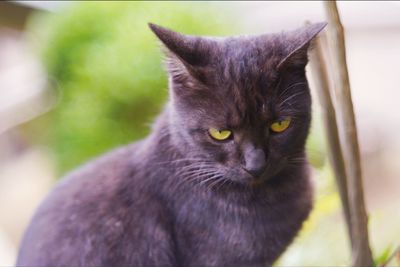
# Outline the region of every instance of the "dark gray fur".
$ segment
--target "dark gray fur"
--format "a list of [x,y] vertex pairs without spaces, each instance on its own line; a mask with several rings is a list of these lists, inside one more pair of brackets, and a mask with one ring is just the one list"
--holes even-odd
[[[61,181],[38,209],[23,238],[17,262],[17,266],[141,266],[145,267],[158,266],[219,266],[270,266],[283,252],[294,238],[312,208],[312,192],[304,149],[311,118],[311,100],[305,73],[307,50],[312,39],[326,25],[321,22],[290,32],[257,36],[220,38],[208,38],[182,35],[150,23],[151,28],[166,47],[170,80],[170,100],[154,125],[152,133],[144,140],[109,153],[70,174]],[[219,143],[211,138],[206,130],[211,127],[233,130],[233,138]],[[269,126],[273,121],[286,116],[292,116],[292,123],[285,132],[277,134],[270,131]]]

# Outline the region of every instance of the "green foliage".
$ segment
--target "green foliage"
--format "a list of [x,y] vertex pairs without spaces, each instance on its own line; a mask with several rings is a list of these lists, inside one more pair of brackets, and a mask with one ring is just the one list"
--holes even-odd
[[161,61],[162,57],[157,40],[147,26],[147,22],[153,22],[186,33],[194,34],[219,35],[228,33],[230,28],[227,17],[217,13],[213,6],[207,3],[151,2],[80,2],[56,14],[39,14],[31,20],[31,32],[34,32],[33,36],[39,36],[39,40],[35,40],[42,55],[43,61],[51,79],[57,86],[60,102],[51,115],[49,131],[48,135],[61,172],[65,172],[90,158],[118,145],[131,142],[145,136],[149,131],[148,126],[159,111],[167,96],[167,79]]
[[384,266],[382,265],[388,262],[390,258],[393,253],[393,249],[394,250],[392,245],[390,245],[386,247],[379,255],[374,258],[374,267]]
[[316,168],[321,169],[323,168],[327,158],[326,155],[327,154],[326,147],[327,145],[324,139],[324,132],[322,126],[322,120],[319,113],[314,112],[310,132],[309,138],[307,139],[306,148],[308,159],[311,165]]

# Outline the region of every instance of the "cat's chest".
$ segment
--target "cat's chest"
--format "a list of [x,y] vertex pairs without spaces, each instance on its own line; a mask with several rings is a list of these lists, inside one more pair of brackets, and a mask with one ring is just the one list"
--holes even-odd
[[201,205],[188,203],[182,206],[183,211],[177,222],[176,229],[179,244],[184,257],[189,257],[188,262],[194,261],[205,266],[232,266],[232,264],[247,266],[264,266],[269,264],[282,250],[292,237],[291,232],[297,230],[297,227],[290,226],[294,221],[288,221],[279,209],[257,203],[252,203],[255,205],[235,205],[219,201],[215,202],[203,202]]

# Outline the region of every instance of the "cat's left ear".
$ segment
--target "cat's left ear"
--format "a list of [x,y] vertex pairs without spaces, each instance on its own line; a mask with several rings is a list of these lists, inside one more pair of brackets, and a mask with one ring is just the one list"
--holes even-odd
[[324,29],[327,24],[326,22],[322,22],[305,26],[296,30],[282,34],[284,35],[285,50],[284,54],[286,55],[279,63],[277,67],[279,71],[287,67],[305,67],[308,61],[308,57],[307,55],[310,44],[317,34]]

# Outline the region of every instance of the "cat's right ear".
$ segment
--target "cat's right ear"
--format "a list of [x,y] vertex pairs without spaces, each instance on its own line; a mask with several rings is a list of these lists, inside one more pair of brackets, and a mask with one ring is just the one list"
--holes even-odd
[[168,60],[168,67],[171,75],[176,78],[183,76],[188,72],[196,78],[201,80],[202,72],[201,74],[201,69],[207,65],[210,51],[208,42],[203,38],[181,34],[173,31],[164,27],[159,26],[152,23],[148,23],[150,28],[166,48],[166,53]]

